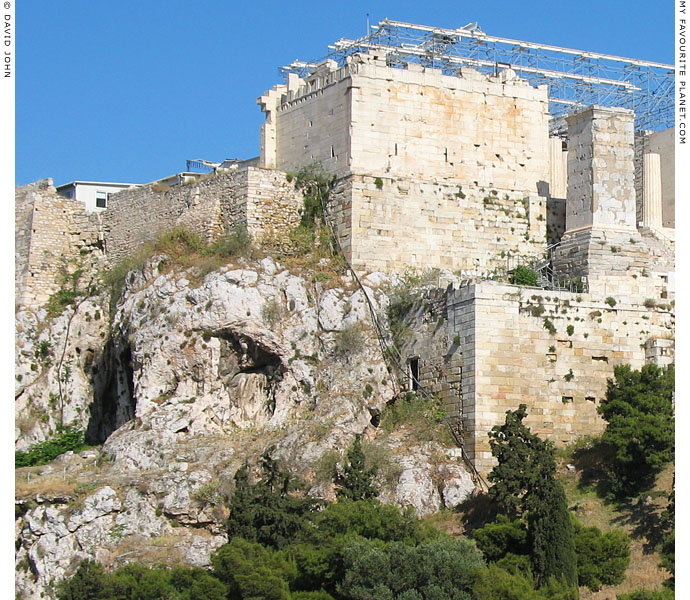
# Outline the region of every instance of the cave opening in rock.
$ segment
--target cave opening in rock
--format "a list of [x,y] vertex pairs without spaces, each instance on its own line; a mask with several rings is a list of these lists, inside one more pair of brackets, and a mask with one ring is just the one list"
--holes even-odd
[[136,398],[134,394],[134,371],[130,345],[123,342],[115,343],[111,340],[106,346],[98,362],[92,366],[94,399],[89,408],[90,416],[86,431],[86,441],[90,444],[101,444],[117,429],[134,418],[136,409]]

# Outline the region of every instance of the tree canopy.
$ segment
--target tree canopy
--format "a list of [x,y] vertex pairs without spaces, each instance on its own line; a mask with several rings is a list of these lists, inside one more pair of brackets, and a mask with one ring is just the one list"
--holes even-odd
[[674,458],[674,434],[673,399],[675,376],[674,366],[663,369],[653,364],[647,364],[640,371],[632,370],[629,365],[617,366],[614,370],[615,380],[608,380],[606,397],[597,410],[608,423],[601,442],[611,450],[613,459],[608,468],[608,479],[612,492],[619,497],[629,497],[647,490],[653,487],[656,475]]

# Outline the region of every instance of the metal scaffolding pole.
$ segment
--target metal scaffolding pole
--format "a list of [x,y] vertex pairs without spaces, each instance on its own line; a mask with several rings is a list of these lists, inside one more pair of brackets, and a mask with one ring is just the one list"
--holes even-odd
[[659,130],[674,126],[675,67],[666,64],[487,35],[475,23],[456,29],[447,29],[406,23],[386,19],[369,28],[368,34],[356,40],[340,39],[328,48],[328,55],[321,60],[308,62],[296,61],[280,70],[283,74],[294,73],[305,79],[324,60],[330,59],[342,66],[348,57],[358,53],[374,51],[385,57],[388,65],[394,68],[403,68],[409,63],[417,63],[429,68],[440,69],[445,75],[457,75],[460,67],[470,66],[488,76],[509,67],[534,86],[547,84],[550,114],[556,118],[593,104],[634,109],[636,130]]

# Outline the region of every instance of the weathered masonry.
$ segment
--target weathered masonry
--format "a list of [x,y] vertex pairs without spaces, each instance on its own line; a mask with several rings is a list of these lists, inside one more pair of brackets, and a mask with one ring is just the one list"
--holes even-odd
[[529,416],[526,422],[534,431],[562,446],[582,436],[600,434],[604,425],[596,410],[599,401],[605,394],[607,381],[616,365],[627,364],[639,369],[648,362],[666,365],[673,361],[674,310],[669,303],[619,300],[612,306],[598,294],[584,294],[512,286],[489,281],[449,290],[414,321],[413,332],[401,352],[415,367],[420,384],[444,398],[462,433],[465,449],[480,471],[488,472],[493,464],[488,439],[490,428],[503,422],[506,411],[515,409],[521,402],[527,404]]
[[17,189],[15,196],[15,304],[39,306],[60,288],[60,272],[71,269],[83,256],[93,254],[97,261],[102,255],[103,240],[98,214],[88,215],[82,202],[57,195],[50,178]]
[[315,162],[338,177],[338,187],[331,208],[347,255],[355,267],[364,270],[400,270],[433,266],[455,270],[484,271],[505,265],[505,255],[536,255],[545,244],[547,191],[550,177],[547,88],[533,88],[509,70],[488,78],[470,68],[462,68],[458,76],[445,76],[441,71],[410,64],[406,70],[387,67],[385,57],[365,54],[349,58],[340,69],[332,60],[321,64],[305,81],[289,74],[287,84],[276,86],[259,99],[267,119],[262,128],[261,165],[291,172]]
[[111,196],[109,209],[103,213],[105,247],[109,261],[116,261],[130,254],[142,244],[175,227],[184,227],[198,234],[208,241],[212,241],[238,226],[245,228],[253,238],[260,240],[265,237],[280,237],[300,223],[298,211],[301,204],[301,196],[287,180],[285,174],[274,170],[248,167],[242,170],[220,175],[157,192],[150,186],[125,190]]

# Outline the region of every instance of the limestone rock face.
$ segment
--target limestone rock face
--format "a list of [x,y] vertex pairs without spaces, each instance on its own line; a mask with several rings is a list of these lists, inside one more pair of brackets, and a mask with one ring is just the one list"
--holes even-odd
[[100,364],[107,349],[108,318],[103,298],[97,297],[82,302],[76,309],[70,305],[60,316],[47,322],[46,309],[21,308],[15,315],[15,413],[17,417],[15,428],[16,449],[22,450],[51,436],[59,424],[74,424],[85,430],[89,422],[89,406],[94,402],[94,390],[102,386],[107,375]]
[[[402,432],[387,433],[377,428],[378,417],[397,392],[382,355],[364,295],[349,276],[331,275],[324,283],[291,271],[270,258],[224,267],[201,278],[193,272],[159,274],[155,257],[146,267],[129,275],[123,296],[107,330],[105,318],[94,321],[95,304],[84,303],[71,319],[71,329],[80,333],[67,336],[67,355],[74,365],[67,384],[72,392],[63,412],[103,447],[64,455],[50,465],[17,471],[17,592],[34,599],[53,582],[71,574],[83,558],[93,557],[112,568],[130,560],[208,565],[211,553],[228,540],[224,530],[235,471],[246,461],[257,476],[258,458],[269,446],[290,472],[306,481],[308,495],[335,500],[333,477],[343,463],[345,453],[357,433],[378,450],[379,483],[384,501],[412,507],[421,515],[457,505],[474,487],[453,449],[436,442],[416,442]],[[18,449],[48,436],[57,413],[49,407],[58,372],[51,363],[32,378],[30,365],[36,343],[46,339],[55,347],[64,343],[68,313],[49,323],[37,334],[41,314],[19,312],[18,372],[23,374],[17,405],[18,421],[30,413],[24,397],[33,389],[32,402],[48,409],[49,421],[18,432]],[[387,276],[375,272],[363,280],[375,313],[385,315]],[[89,348],[94,360],[88,365],[75,360]]]

